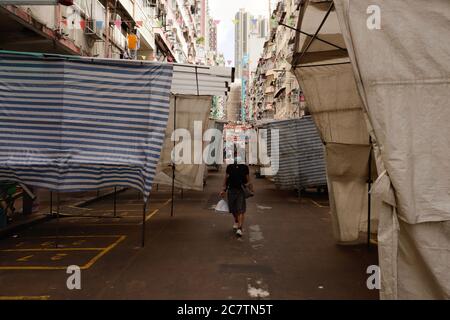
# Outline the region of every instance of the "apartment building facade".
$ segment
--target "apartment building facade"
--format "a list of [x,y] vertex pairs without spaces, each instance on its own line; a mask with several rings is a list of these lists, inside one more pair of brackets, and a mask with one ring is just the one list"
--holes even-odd
[[[29,51],[111,58],[130,58],[130,51],[136,49],[137,53],[136,59],[143,60],[206,64],[207,60],[198,58],[198,52],[202,50],[202,44],[197,40],[202,36],[200,28],[203,19],[207,25],[207,0],[74,0],[72,5],[0,5],[0,27],[4,36],[0,39],[0,50]],[[205,47],[206,52],[203,56],[207,55],[208,47]]]
[[[294,50],[295,30],[295,23],[298,17],[298,0],[282,0],[277,3],[271,17],[271,26],[269,39],[264,44],[263,52],[258,62],[257,67],[247,88],[249,98],[247,107],[249,116],[248,121],[255,121],[263,119],[274,119],[279,120],[297,118],[305,115],[306,104],[301,89],[295,76],[291,70],[292,55]],[[284,26],[289,25],[291,28]]]

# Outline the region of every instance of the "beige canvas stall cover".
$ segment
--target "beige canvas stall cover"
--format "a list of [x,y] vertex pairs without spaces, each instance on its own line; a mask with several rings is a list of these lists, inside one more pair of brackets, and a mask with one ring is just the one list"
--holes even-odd
[[[368,187],[367,183],[369,172],[368,164],[370,151],[368,131],[363,113],[362,104],[357,89],[349,59],[346,52],[323,42],[314,40],[305,54],[301,53],[308,47],[311,37],[298,34],[297,39],[297,51],[294,57],[295,73],[306,97],[309,109],[326,145],[326,153],[327,171],[330,201],[334,233],[338,241],[350,243],[360,240],[361,232],[367,232],[368,202]],[[316,2],[307,1],[302,6],[299,23],[300,30],[314,35],[332,2],[327,1]],[[336,13],[332,11],[318,34],[319,38],[345,48],[345,44],[342,37]],[[377,216],[372,215],[372,231],[376,230]]]
[[[177,111],[176,118],[176,129],[187,129],[191,136],[192,162],[194,154],[194,122],[199,120],[202,124],[201,138],[196,141],[203,146],[203,133],[208,129],[209,123],[209,116],[212,103],[212,97],[208,96],[198,96],[176,95],[176,107]],[[171,155],[173,148],[173,142],[171,138],[174,126],[174,108],[175,98],[173,95],[171,99],[169,119],[164,142],[163,149],[155,178],[155,184],[172,185],[172,160]],[[180,164],[176,165],[175,178],[175,187],[184,189],[188,189],[202,191],[204,176],[206,165],[204,164]]]
[[[374,193],[377,198],[377,209],[380,214],[379,241],[379,252],[382,275],[382,286],[381,297],[387,299],[450,299],[450,79],[450,0],[421,1],[417,0],[402,1],[380,0],[334,0],[342,29],[352,62],[359,90],[376,137],[385,170],[374,186]],[[377,5],[381,14],[381,29],[370,30],[367,26],[368,15],[367,11],[370,5]]]

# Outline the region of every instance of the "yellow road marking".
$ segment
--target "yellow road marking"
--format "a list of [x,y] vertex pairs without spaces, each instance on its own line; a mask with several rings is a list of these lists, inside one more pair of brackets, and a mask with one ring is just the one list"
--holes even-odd
[[66,270],[67,268],[67,266],[52,267],[42,266],[7,266],[5,267],[0,267],[0,270],[11,270],[9,271],[18,270],[24,270],[31,271],[29,270],[38,271],[60,270]]
[[68,251],[101,251],[107,249],[105,248],[31,248],[29,249],[8,249],[0,250],[0,252],[49,252]]
[[173,200],[171,199],[169,199],[162,205],[163,206],[155,210],[149,215],[147,217],[145,221],[147,221],[151,219],[152,217],[158,213],[160,209],[161,209],[167,205]]
[[31,258],[35,255],[30,255],[28,256],[27,256],[20,258],[15,261],[19,262],[28,262],[30,258]]
[[[83,224],[86,226],[133,226],[142,225],[142,221],[141,223],[127,223],[129,224],[121,223],[112,223],[104,224],[100,223],[96,224]],[[173,200],[169,199],[167,201],[163,203],[163,205],[159,208],[155,210],[147,216],[145,221],[147,221],[149,220],[155,215],[164,207],[170,203]],[[128,218],[140,218],[143,216],[133,216],[129,215],[125,217]]]
[[110,227],[119,226],[119,227],[122,226],[124,227],[129,226],[136,226],[142,224],[140,223],[127,223],[129,224],[121,223],[108,223],[110,224],[104,223],[100,224],[100,223],[98,224],[83,224],[83,226],[91,227],[100,226],[112,226]]
[[86,242],[86,240],[79,240],[74,242],[73,241],[72,245],[77,246],[78,246]]
[[[46,239],[61,238],[65,238],[69,239],[74,238],[72,239],[93,238],[115,238],[119,236],[117,235],[81,235],[79,236],[45,236],[37,237],[38,240],[39,239]],[[37,239],[35,238],[21,238],[24,239],[32,239],[30,240]]]
[[309,199],[313,204],[320,208],[327,208],[330,206],[324,206],[315,201],[311,199]]
[[51,297],[49,296],[0,296],[0,300],[47,300]]
[[[45,248],[35,249],[14,249],[0,250],[4,252],[27,251],[35,252],[69,251],[102,251],[99,253],[87,263],[81,267],[82,270],[86,270],[93,266],[96,262],[110,251],[115,247],[121,242],[127,238],[123,235],[103,235],[101,236],[63,236],[66,238],[99,238],[103,237],[112,238],[110,237],[119,238],[113,243],[105,248],[64,248],[56,249],[58,248],[50,249]],[[0,266],[0,270],[66,270],[68,266],[4,266]],[[23,258],[28,258],[34,256],[32,255]],[[50,238],[49,236],[44,238]]]
[[105,255],[115,247],[127,237],[122,235],[119,239],[105,249],[92,259],[85,265],[80,269],[85,270],[89,268],[102,257]]
[[145,221],[148,221],[149,220],[155,215],[159,212],[159,209],[154,210],[151,214],[150,214],[146,217]]
[[59,253],[52,257],[51,258],[52,261],[59,261],[63,259],[63,258],[67,256],[67,254],[61,253]]

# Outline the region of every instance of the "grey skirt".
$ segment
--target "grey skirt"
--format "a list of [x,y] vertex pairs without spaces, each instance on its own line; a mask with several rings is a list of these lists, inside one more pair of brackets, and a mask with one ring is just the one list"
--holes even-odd
[[245,194],[243,190],[241,189],[229,189],[228,192],[228,204],[230,213],[235,214],[242,214],[246,212],[246,203]]

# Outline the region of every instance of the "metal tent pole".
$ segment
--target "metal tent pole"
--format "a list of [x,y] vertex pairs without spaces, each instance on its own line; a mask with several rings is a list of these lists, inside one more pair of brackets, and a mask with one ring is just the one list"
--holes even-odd
[[117,188],[115,185],[114,189],[113,204],[114,210],[113,208],[114,212],[114,217],[118,216],[117,215],[116,207],[117,201],[116,196],[117,198]]
[[[174,215],[174,202],[175,182],[175,149],[176,143],[174,140],[173,147],[173,153],[174,151],[172,162],[172,183],[171,202],[171,217],[175,216]],[[174,106],[173,125],[173,129],[175,132],[176,128],[176,123],[177,103],[177,97],[175,94],[174,102]]]
[[306,47],[301,54],[297,61],[301,61],[305,54],[307,53],[315,39],[316,39],[320,31],[327,20],[334,7],[334,2],[332,2],[318,28],[313,36],[309,41]]
[[369,164],[368,168],[369,168],[368,189],[368,220],[367,239],[367,245],[368,249],[370,249],[371,231],[371,196],[372,176],[372,140],[370,136],[370,147],[369,160]]
[[145,201],[143,205],[142,228],[141,243],[142,247],[145,247],[145,242],[146,224],[146,214],[148,201],[149,200]]
[[57,218],[56,227],[56,236],[55,247],[58,248],[59,241],[60,227],[60,221],[59,217],[60,213],[60,195],[58,190],[57,195],[57,205],[56,220]]
[[52,217],[53,213],[53,193],[54,192],[50,191],[50,214]]

